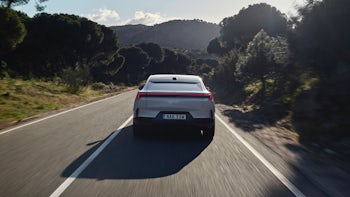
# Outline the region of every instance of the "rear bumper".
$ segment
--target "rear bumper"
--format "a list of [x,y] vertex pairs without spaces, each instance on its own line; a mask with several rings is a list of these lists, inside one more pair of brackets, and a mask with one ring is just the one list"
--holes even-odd
[[133,119],[133,124],[142,127],[162,127],[175,126],[179,126],[189,128],[194,128],[205,129],[212,128],[214,125],[214,121],[216,121],[212,118],[189,118],[185,120],[165,120],[161,118],[151,118],[137,117]]

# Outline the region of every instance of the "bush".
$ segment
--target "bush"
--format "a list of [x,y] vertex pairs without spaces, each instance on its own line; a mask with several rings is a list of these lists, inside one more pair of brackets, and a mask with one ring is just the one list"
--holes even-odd
[[63,82],[68,85],[68,91],[72,93],[77,93],[80,89],[83,86],[88,84],[90,74],[88,66],[85,65],[81,66],[77,64],[74,69],[70,67],[63,69],[61,76]]
[[93,83],[91,86],[92,90],[96,90],[96,91],[100,90],[104,90],[107,89],[108,86],[105,84],[101,82],[95,82],[97,83]]

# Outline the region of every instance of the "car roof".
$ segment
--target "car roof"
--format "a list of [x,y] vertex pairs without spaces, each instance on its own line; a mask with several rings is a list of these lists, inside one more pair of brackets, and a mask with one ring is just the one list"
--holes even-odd
[[149,81],[152,82],[176,82],[193,83],[197,83],[201,82],[201,78],[199,76],[193,75],[189,75],[171,74],[155,74],[157,75],[152,75],[149,77]]

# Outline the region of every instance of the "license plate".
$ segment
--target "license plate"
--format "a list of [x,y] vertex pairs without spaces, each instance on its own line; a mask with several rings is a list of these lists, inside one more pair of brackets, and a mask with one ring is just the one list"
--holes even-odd
[[186,120],[186,114],[163,114],[163,119],[172,120]]

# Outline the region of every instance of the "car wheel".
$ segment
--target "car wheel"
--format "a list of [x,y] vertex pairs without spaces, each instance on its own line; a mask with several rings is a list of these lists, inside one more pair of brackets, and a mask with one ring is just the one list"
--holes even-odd
[[213,139],[215,132],[215,125],[213,125],[213,126],[205,130],[203,134],[206,139]]

